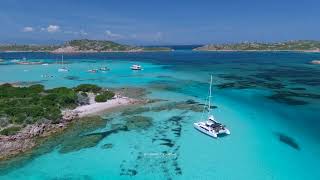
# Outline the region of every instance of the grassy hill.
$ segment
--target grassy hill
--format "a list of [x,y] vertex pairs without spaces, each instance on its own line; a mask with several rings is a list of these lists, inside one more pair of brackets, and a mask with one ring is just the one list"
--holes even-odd
[[224,44],[211,44],[196,48],[193,50],[204,51],[208,51],[231,50],[248,51],[252,50],[253,51],[255,50],[260,51],[258,50],[265,51],[287,51],[285,50],[294,51],[320,51],[320,41],[302,40],[298,40],[300,41],[289,41],[285,42],[269,43],[245,42],[247,43]]
[[0,45],[0,51],[22,51],[45,52],[53,52],[57,53],[76,52],[117,52],[122,51],[126,52],[130,51],[134,52],[141,51],[170,51],[173,49],[166,47],[142,47],[126,45],[117,43],[112,41],[102,40],[97,40],[81,39],[79,40],[72,40],[67,42],[62,45],[20,45],[16,44],[10,45]]

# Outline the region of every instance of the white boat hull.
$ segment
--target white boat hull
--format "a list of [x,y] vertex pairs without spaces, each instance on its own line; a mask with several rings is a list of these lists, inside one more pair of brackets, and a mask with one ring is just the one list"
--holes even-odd
[[199,126],[198,123],[194,123],[194,127],[199,131],[209,136],[216,138],[218,137],[217,134],[217,133],[204,129]]
[[201,125],[201,122],[197,122],[199,123],[194,123],[194,127],[199,131],[209,136],[216,138],[219,136],[217,135],[224,135],[222,134],[229,135],[230,135],[230,131],[229,130],[225,128],[224,130],[219,130],[218,132],[216,131],[205,128],[204,129]]

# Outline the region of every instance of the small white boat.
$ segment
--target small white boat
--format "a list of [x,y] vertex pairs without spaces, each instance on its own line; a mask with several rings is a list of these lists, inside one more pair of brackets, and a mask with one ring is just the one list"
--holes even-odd
[[20,61],[21,60],[14,59],[9,62],[15,63]]
[[46,63],[41,64],[44,66],[48,66],[50,64]]
[[102,67],[98,70],[104,71],[108,71],[111,70],[107,67]]
[[[63,66],[57,70],[59,71],[57,72],[68,72],[69,70],[67,67]],[[62,56],[62,60],[61,64],[63,65],[64,64],[63,59],[64,61],[63,54]]]
[[142,70],[142,69],[141,65],[132,65],[130,68],[133,70]]
[[58,72],[68,72],[70,70],[66,67],[62,67],[58,69]]
[[89,70],[88,71],[88,72],[93,73],[97,73],[99,71],[96,69],[91,69]]
[[205,121],[201,121],[194,123],[194,127],[201,132],[212,137],[216,138],[220,135],[224,135],[222,134],[229,135],[230,133],[230,132],[226,127],[226,126],[222,124],[215,120],[214,116],[211,113],[211,99],[212,75],[211,77],[208,101],[208,106],[205,105],[205,110],[208,110],[208,119]]

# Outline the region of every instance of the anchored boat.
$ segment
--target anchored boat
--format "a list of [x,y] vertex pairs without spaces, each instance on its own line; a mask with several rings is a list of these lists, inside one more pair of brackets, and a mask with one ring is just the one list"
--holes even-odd
[[58,72],[67,72],[70,70],[65,66],[63,66],[64,62],[63,64],[63,59],[64,59],[62,54],[62,63],[61,61],[62,67],[61,66],[58,70]]
[[226,126],[222,124],[215,120],[214,116],[211,113],[211,103],[212,79],[212,75],[211,77],[209,91],[208,101],[208,105],[206,105],[205,104],[203,114],[207,109],[208,113],[208,117],[206,121],[201,121],[194,123],[194,127],[201,132],[212,137],[216,138],[220,135],[224,134],[229,135],[230,133],[230,132],[226,127]]
[[133,70],[142,70],[142,69],[141,65],[132,65],[130,68]]

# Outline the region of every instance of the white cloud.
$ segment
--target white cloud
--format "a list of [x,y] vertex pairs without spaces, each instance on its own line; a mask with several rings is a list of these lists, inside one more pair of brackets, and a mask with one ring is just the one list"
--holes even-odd
[[78,35],[82,36],[86,36],[89,34],[87,32],[83,30],[78,31],[74,31],[68,30],[67,31],[63,31],[63,33],[67,34],[71,34],[77,36]]
[[123,38],[124,36],[120,34],[113,33],[109,30],[106,30],[105,33],[108,37],[113,38]]
[[60,26],[56,25],[50,25],[45,29],[49,32],[52,33],[56,32],[60,30]]
[[34,28],[32,27],[24,27],[22,31],[25,32],[33,32],[34,30]]
[[163,32],[159,32],[161,31],[157,32],[151,32],[135,34],[131,34],[129,37],[133,39],[145,40],[146,41],[162,41],[164,37],[164,36]]

